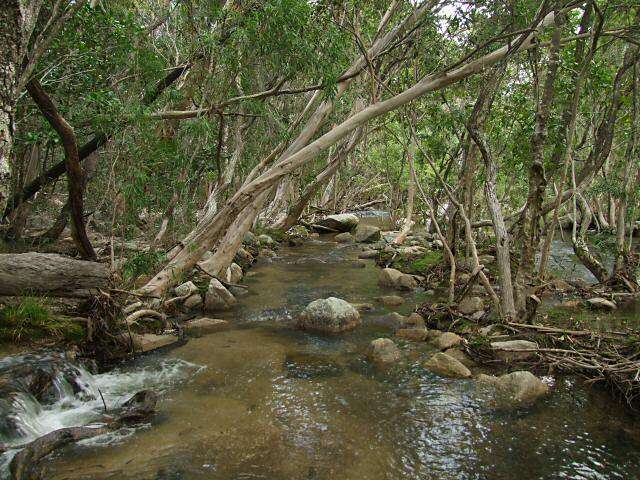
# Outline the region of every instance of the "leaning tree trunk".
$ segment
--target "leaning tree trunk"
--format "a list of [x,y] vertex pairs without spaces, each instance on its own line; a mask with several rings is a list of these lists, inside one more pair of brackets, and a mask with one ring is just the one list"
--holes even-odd
[[[345,80],[339,82],[333,99],[326,99],[321,102],[307,121],[305,126],[296,138],[278,158],[274,166],[263,174],[276,170],[302,149],[308,146],[312,138],[321,128],[332,111],[336,102],[347,89],[357,74],[366,66],[367,62],[376,57],[395,40],[398,36],[411,29],[419,19],[427,13],[435,2],[429,0],[421,5],[413,14],[408,16],[386,34],[376,40],[365,55],[358,57],[344,74]],[[182,254],[189,259],[192,255],[184,254],[184,250],[187,245],[193,245],[199,237],[204,236],[207,242],[199,256],[195,260],[191,266],[197,262],[202,254],[221,240],[221,230],[216,230],[212,237],[208,232],[219,221],[219,214],[213,216],[206,216],[201,219],[196,227],[170,252],[169,258],[172,262],[177,255]],[[243,191],[255,182],[261,170],[272,162],[281,150],[279,146],[253,169],[236,195]],[[254,194],[243,207],[249,204],[253,204],[246,215],[251,215],[254,210],[261,211],[268,195],[262,196],[261,191]],[[316,92],[311,98],[304,109],[303,114],[320,98],[320,92]],[[266,188],[271,189],[287,176],[286,172],[274,180]],[[233,215],[238,216],[244,216],[241,208]],[[259,198],[263,200],[257,204]],[[298,120],[302,119],[301,115]]]
[[60,113],[37,80],[33,79],[27,85],[27,90],[44,116],[60,137],[64,148],[66,170],[67,174],[68,194],[72,224],[72,236],[82,256],[87,259],[97,259],[96,254],[87,235],[84,214],[84,202],[85,176],[80,163],[76,136],[73,128]]
[[30,292],[65,297],[87,297],[98,288],[107,288],[109,281],[109,271],[107,265],[101,263],[79,260],[56,254],[32,253],[19,254],[0,254],[0,295],[11,296],[18,296]]
[[[554,14],[550,13],[525,34],[521,43],[514,49],[511,43],[492,52],[449,71],[426,76],[413,86],[399,94],[388,99],[371,105],[351,117],[296,153],[283,159],[254,180],[241,188],[226,203],[211,222],[202,226],[192,240],[155,276],[140,290],[148,294],[163,295],[176,281],[193,268],[205,252],[211,248],[221,234],[246,207],[265,191],[271,188],[285,176],[313,160],[320,153],[344,138],[351,132],[371,120],[396,109],[430,92],[442,89],[483,71],[514,52],[520,51],[531,47],[539,29],[553,22]],[[468,229],[472,228],[469,222]]]
[[316,177],[311,183],[307,185],[296,202],[288,209],[287,216],[279,223],[274,226],[280,228],[284,231],[288,230],[298,223],[303,211],[309,203],[311,199],[331,178],[335,174],[339,167],[353,150],[362,138],[364,129],[358,128],[354,133],[349,141],[344,143],[337,151],[329,163]]

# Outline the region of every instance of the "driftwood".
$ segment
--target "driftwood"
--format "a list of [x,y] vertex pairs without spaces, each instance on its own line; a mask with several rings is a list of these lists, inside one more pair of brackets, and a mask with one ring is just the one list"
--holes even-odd
[[109,281],[109,271],[107,265],[94,262],[78,260],[56,254],[30,253],[22,254],[0,254],[0,295],[9,296],[17,296],[31,294],[45,294],[63,297],[86,297],[96,293],[98,288],[107,288]]
[[26,445],[12,460],[10,465],[11,479],[16,480],[34,480],[43,478],[38,467],[38,462],[51,453],[67,445],[86,439],[95,437],[115,430],[123,426],[146,420],[155,412],[157,397],[153,391],[145,390],[135,394],[132,398],[123,404],[120,415],[114,419],[108,419],[104,425],[94,426],[69,427],[56,430],[41,437]]

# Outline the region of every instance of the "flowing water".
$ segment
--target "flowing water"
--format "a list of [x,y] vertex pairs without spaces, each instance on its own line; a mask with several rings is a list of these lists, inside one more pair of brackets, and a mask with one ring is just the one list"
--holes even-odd
[[[371,339],[392,335],[394,325],[386,310],[373,300],[386,292],[377,287],[377,269],[369,260],[364,268],[356,259],[360,247],[310,241],[300,247],[282,248],[272,261],[260,260],[243,281],[251,292],[240,299],[240,307],[225,317],[231,321],[230,329],[196,338],[174,349],[145,356],[122,370],[85,378],[90,400],[82,403],[76,394],[39,415],[41,425],[31,435],[63,425],[87,423],[99,417],[103,402],[95,396],[98,386],[108,405],[114,405],[143,387],[162,389],[158,414],[147,427],[70,447],[46,462],[44,479],[358,479],[519,479],[560,478],[583,479],[633,478],[640,476],[640,424],[605,392],[585,387],[574,378],[555,378],[552,394],[528,410],[495,409],[487,392],[479,389],[473,380],[445,380],[426,371],[419,364],[432,353],[427,345],[400,343],[404,360],[387,368],[373,367],[363,356]],[[364,325],[352,332],[330,337],[295,330],[295,316],[309,301],[333,295],[354,303],[374,303],[375,309],[363,314]],[[397,309],[405,314],[427,298],[423,292],[405,294],[406,303]]]

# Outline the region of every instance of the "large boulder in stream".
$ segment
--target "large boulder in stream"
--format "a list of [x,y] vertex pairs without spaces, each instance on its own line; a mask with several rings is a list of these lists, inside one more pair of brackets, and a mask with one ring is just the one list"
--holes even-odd
[[302,312],[298,320],[298,327],[303,329],[323,332],[328,333],[338,333],[344,331],[353,329],[361,323],[360,315],[357,309],[352,305],[344,300],[330,296],[329,298],[316,300],[310,303]]
[[370,225],[359,225],[356,230],[355,235],[355,240],[358,242],[369,243],[373,243],[381,239],[381,232],[380,228]]
[[358,226],[359,220],[357,216],[353,214],[337,214],[328,216],[316,222],[313,226],[314,229],[323,232],[349,232],[353,230]]
[[517,371],[497,377],[489,375],[481,374],[476,378],[478,382],[494,390],[496,396],[496,400],[500,403],[505,403],[515,406],[522,406],[531,405],[540,398],[549,394],[549,387],[537,377],[530,372],[526,371]]
[[211,312],[228,310],[232,308],[237,302],[234,296],[219,280],[212,278],[205,296],[205,302],[204,309]]

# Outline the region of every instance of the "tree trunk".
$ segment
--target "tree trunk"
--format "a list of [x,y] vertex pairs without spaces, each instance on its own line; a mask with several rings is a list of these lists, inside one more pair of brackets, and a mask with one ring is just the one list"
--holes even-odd
[[288,210],[287,215],[282,222],[276,224],[275,228],[282,228],[284,232],[296,225],[299,220],[302,213],[312,198],[335,173],[362,138],[364,129],[358,128],[354,133],[349,141],[344,143],[337,151],[329,163],[316,177],[311,183],[307,185],[297,200]]
[[21,57],[22,41],[21,35],[23,19],[20,0],[7,0],[0,9],[0,43],[2,47],[0,54],[0,209],[4,209],[9,195],[10,162],[13,146],[15,125],[14,119],[17,96],[16,90]]
[[524,210],[520,236],[521,236],[520,262],[516,276],[516,298],[518,314],[524,318],[526,307],[526,284],[531,278],[534,265],[534,260],[538,245],[540,232],[539,225],[542,212],[542,206],[547,184],[544,165],[544,151],[547,135],[547,126],[551,105],[554,95],[554,84],[559,65],[559,53],[561,38],[561,29],[563,22],[563,14],[555,16],[555,26],[552,38],[547,71],[544,83],[542,97],[535,116],[535,125],[532,140],[532,162],[529,172],[529,191],[526,205]]
[[107,265],[101,263],[78,260],[56,254],[25,253],[23,254],[0,254],[0,295],[11,296],[19,296],[31,293],[43,294],[66,297],[87,297],[98,288],[108,288],[109,274]]
[[[1,218],[6,219],[17,205],[30,199],[40,190],[56,181],[59,177],[66,173],[66,164],[63,160],[47,170],[44,174],[39,176],[32,182],[27,185],[21,190],[13,195],[9,201],[4,204],[0,201],[0,208],[5,209]],[[167,88],[171,85],[185,73],[192,66],[188,64],[171,69],[165,77],[158,82],[155,87],[145,93],[141,101],[142,105],[147,106],[151,105],[162,93]],[[109,138],[105,133],[100,132],[95,134],[91,140],[78,148],[78,155],[80,163],[106,143]],[[0,143],[0,156],[2,153],[2,146]]]
[[416,145],[416,140],[412,137],[407,152],[407,157],[409,169],[409,180],[406,212],[406,216],[400,231],[393,241],[394,244],[401,245],[406,239],[414,223],[412,219],[413,215],[415,190],[415,174],[414,161]]
[[572,238],[573,248],[575,253],[578,258],[585,266],[597,279],[601,283],[606,283],[609,279],[609,273],[599,260],[592,255],[588,247],[586,240],[586,235],[593,216],[591,209],[581,193],[577,193],[576,198],[581,214],[580,229],[574,228],[574,234]]
[[69,200],[72,223],[72,235],[81,255],[86,259],[97,259],[96,254],[87,235],[84,216],[84,201],[85,177],[79,159],[76,135],[70,124],[64,119],[37,80],[33,79],[27,85],[27,90],[44,116],[60,137],[64,148]]
[[[251,203],[263,192],[271,188],[283,177],[311,161],[320,153],[336,143],[357,128],[371,120],[398,108],[427,93],[444,88],[485,70],[507,56],[513,53],[511,43],[477,59],[466,63],[449,71],[426,76],[412,87],[393,97],[371,105],[351,117],[296,153],[283,159],[254,180],[244,186],[231,198],[226,203],[211,222],[203,226],[189,243],[153,278],[142,288],[143,292],[156,294],[160,296],[178,279],[194,267],[196,263],[247,205]],[[520,51],[531,47],[539,29],[553,22],[554,16],[552,12],[546,16],[523,40],[515,51]]]

